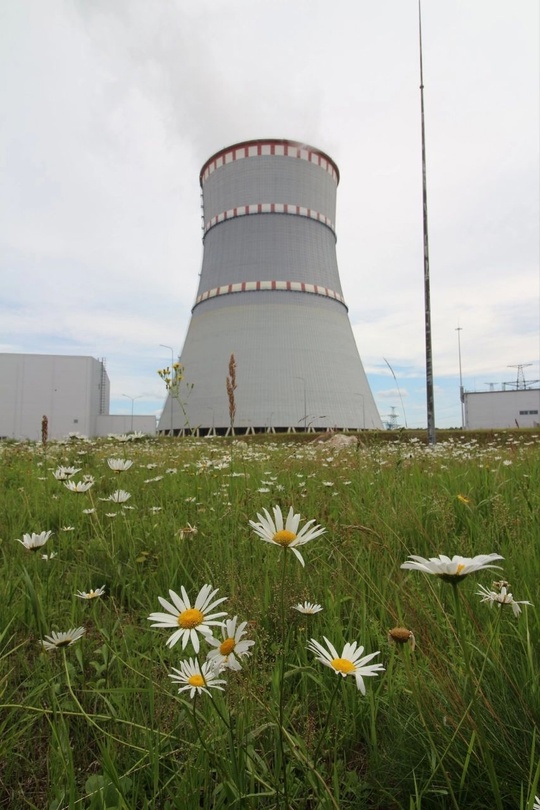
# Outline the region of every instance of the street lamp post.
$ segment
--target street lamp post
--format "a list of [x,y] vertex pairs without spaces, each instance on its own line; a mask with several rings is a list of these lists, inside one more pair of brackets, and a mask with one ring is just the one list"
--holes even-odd
[[[171,376],[171,384],[173,379],[174,369],[174,351],[173,347],[163,344],[159,344],[161,347],[169,349],[171,352],[171,366],[170,370]],[[169,390],[170,408],[170,436],[173,436],[173,399],[170,388]]]
[[211,410],[212,414],[212,427],[208,434],[206,435],[214,436],[216,435],[215,428],[215,410],[213,406],[207,406],[208,409]]
[[138,395],[134,397],[129,395],[123,394],[121,395],[131,400],[131,425],[130,430],[133,434],[133,429],[134,409],[134,403],[135,399],[141,398],[143,395]]
[[458,335],[458,349],[459,371],[460,388],[459,389],[460,394],[461,414],[461,427],[463,430],[465,426],[464,411],[464,394],[462,374],[461,349],[460,333],[463,329],[461,327],[457,327],[455,331],[457,331]]
[[304,411],[304,418],[303,416],[304,424],[304,430],[308,429],[307,428],[307,404],[306,385],[305,378],[298,376],[295,378],[303,382],[303,389]]
[[362,401],[362,429],[365,429],[365,402],[364,395],[358,392],[358,396],[361,397]]

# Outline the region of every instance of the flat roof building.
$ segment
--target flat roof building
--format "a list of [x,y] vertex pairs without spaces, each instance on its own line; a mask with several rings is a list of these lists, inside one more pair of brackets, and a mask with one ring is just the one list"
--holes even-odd
[[10,438],[22,440],[40,440],[42,435],[42,419],[47,416],[48,438],[53,439],[65,438],[71,433],[77,433],[90,438],[131,431],[139,431],[150,434],[155,434],[156,421],[154,416],[111,415],[109,411],[110,395],[110,384],[104,361],[87,356],[75,356],[5,353],[0,355],[0,438]]
[[464,392],[464,413],[466,429],[515,428],[540,427],[540,388],[525,388],[527,389],[475,392]]

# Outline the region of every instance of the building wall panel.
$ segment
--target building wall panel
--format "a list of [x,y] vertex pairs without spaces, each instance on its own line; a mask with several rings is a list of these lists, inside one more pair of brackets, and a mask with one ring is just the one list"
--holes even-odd
[[60,438],[74,432],[87,436],[95,435],[95,421],[98,414],[101,397],[100,387],[102,380],[101,362],[91,357],[27,354],[0,354],[0,436],[11,438],[37,440],[41,438],[42,416],[47,415],[49,438]]
[[523,389],[518,390],[475,392],[466,392],[464,396],[465,416],[465,424],[467,429],[523,428],[540,426],[540,389]]

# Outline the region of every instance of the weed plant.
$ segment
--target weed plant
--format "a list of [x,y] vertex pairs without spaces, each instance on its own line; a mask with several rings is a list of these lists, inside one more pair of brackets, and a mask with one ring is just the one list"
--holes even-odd
[[[540,625],[538,606],[540,573],[540,435],[528,432],[500,434],[482,442],[458,435],[431,448],[405,435],[339,450],[328,441],[188,439],[74,439],[45,446],[8,442],[0,445],[0,562],[0,807],[45,810],[268,808],[378,810],[531,810],[539,793]],[[242,669],[217,672],[224,689],[180,691],[170,675],[189,659],[200,669],[212,648],[199,633],[200,651],[166,643],[175,628],[152,627],[149,615],[162,609],[158,600],[184,588],[192,601],[206,583],[227,599],[215,609],[246,623],[246,638],[255,642],[239,661]],[[249,523],[276,504],[324,527],[327,532],[301,547],[305,568],[286,544],[264,543]],[[501,569],[479,570],[453,586],[439,577],[400,567],[409,556],[490,554],[501,554]],[[339,653],[347,642],[358,642],[384,669],[365,679],[365,696],[352,679],[323,666],[307,645],[326,637]],[[70,481],[94,480],[86,492],[71,491],[53,475],[61,466],[77,468]],[[83,637],[46,650],[43,639],[84,627]],[[492,593],[512,592],[520,607],[481,598],[480,585]],[[43,546],[29,552],[17,538],[52,531]],[[113,458],[133,461],[128,470],[114,472],[107,462]],[[302,613],[293,607],[307,601],[322,606],[320,613]]]

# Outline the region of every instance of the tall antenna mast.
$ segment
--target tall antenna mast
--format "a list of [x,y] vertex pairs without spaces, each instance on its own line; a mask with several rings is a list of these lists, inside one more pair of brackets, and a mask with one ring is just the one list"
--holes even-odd
[[421,101],[421,122],[422,156],[423,204],[423,239],[424,275],[425,328],[426,378],[427,410],[427,424],[428,444],[436,444],[434,401],[433,364],[432,359],[431,329],[430,283],[429,262],[428,227],[426,165],[425,132],[424,95],[422,44],[421,5],[420,0],[418,4],[419,24],[420,85]]

